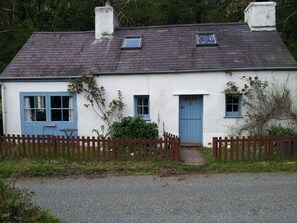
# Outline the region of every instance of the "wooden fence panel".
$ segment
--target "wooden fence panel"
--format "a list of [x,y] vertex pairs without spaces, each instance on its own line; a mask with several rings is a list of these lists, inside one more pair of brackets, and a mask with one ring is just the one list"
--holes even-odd
[[33,158],[50,159],[54,158],[75,160],[76,159],[88,161],[109,161],[132,160],[141,160],[146,161],[154,159],[165,160],[179,160],[180,152],[180,145],[179,138],[173,135],[167,134],[165,138],[155,139],[124,139],[97,137],[76,137],[54,136],[22,136],[12,134],[14,135],[4,135],[0,136],[0,160],[5,157],[24,158],[32,159]]
[[257,137],[251,137],[251,136],[239,138],[240,137],[232,138],[213,137],[213,160],[234,160],[234,150],[235,152],[236,160],[254,160],[271,159],[276,157],[287,158],[297,157],[297,135],[294,136],[289,136],[275,137],[271,136]]

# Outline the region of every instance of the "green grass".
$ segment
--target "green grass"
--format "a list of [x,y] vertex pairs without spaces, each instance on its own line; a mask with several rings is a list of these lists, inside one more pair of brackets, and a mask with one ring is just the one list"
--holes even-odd
[[24,159],[20,161],[12,159],[10,160],[5,160],[0,162],[0,177],[8,178],[11,177],[38,177],[42,176],[46,177],[55,176],[87,175],[97,175],[101,176],[118,175],[149,175],[163,173],[161,172],[172,170],[179,174],[187,173],[196,171],[197,167],[184,164],[179,162],[161,161],[128,161],[106,162],[91,162],[77,161],[77,162],[66,160],[28,160]]
[[207,164],[203,167],[203,171],[210,173],[229,173],[252,172],[279,172],[284,171],[293,172],[297,171],[297,158],[288,159],[284,159],[278,158],[264,160],[254,161],[213,161],[212,156],[212,149],[204,149],[203,151],[205,156],[207,160]]
[[86,175],[102,176],[121,175],[151,175],[167,173],[173,173],[170,175],[196,173],[221,173],[225,172],[229,173],[252,172],[264,172],[297,171],[297,158],[291,159],[274,159],[254,161],[213,161],[211,149],[204,149],[203,151],[207,160],[207,164],[198,168],[192,165],[188,165],[178,162],[154,160],[150,161],[112,161],[96,162],[74,161],[63,159],[51,159],[47,160],[41,159],[25,159],[21,160],[11,159],[7,159],[0,162],[0,177],[6,178],[15,177],[40,177]]

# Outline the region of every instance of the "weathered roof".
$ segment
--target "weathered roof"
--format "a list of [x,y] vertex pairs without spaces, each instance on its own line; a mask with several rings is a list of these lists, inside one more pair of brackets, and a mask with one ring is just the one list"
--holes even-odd
[[[257,69],[297,69],[297,64],[278,35],[277,31],[257,32],[251,32],[246,23],[228,23],[226,24],[201,24],[147,27],[131,28],[117,28],[113,36],[95,41],[95,35],[93,31],[81,32],[40,32],[34,33],[4,71],[1,78],[35,78],[80,76],[83,72],[102,74],[107,74],[111,73],[118,74],[178,72],[190,71],[242,69],[250,70]],[[197,47],[195,37],[196,32],[214,32],[218,41],[218,46]],[[141,50],[121,50],[122,39],[126,36],[134,36],[143,35],[143,44]]]

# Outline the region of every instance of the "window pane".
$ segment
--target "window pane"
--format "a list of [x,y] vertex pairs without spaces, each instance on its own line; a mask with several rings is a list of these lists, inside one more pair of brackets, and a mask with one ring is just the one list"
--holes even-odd
[[35,113],[34,115],[35,110],[33,109],[25,109],[25,121],[34,121],[35,119]]
[[148,113],[149,115],[149,111],[148,107],[144,107],[143,112],[143,114],[147,115]]
[[227,108],[227,112],[232,112],[232,105],[227,105],[226,110]]
[[63,121],[73,121],[73,111],[72,110],[64,109],[63,112]]
[[72,108],[72,97],[68,96],[64,96],[62,97],[63,103],[63,108]]
[[24,97],[24,105],[25,109],[32,108],[34,108],[34,96],[29,96],[31,97]]
[[232,103],[232,97],[230,96],[226,96],[226,102],[229,103],[227,104]]
[[61,109],[52,109],[51,112],[51,120],[54,121],[62,121],[62,113]]
[[141,47],[141,38],[139,37],[127,37],[125,38],[124,39],[123,48],[137,48]]
[[62,106],[61,101],[61,97],[59,96],[51,96],[51,108],[61,108],[62,107],[61,104]]
[[148,97],[144,97],[146,98],[142,98],[144,99],[144,103],[143,104],[147,106],[148,106]]
[[46,121],[46,110],[44,109],[36,109],[36,121]]
[[143,114],[142,109],[142,107],[137,107],[137,114],[139,115]]
[[239,110],[239,106],[237,105],[233,105],[233,110],[234,112],[238,112]]
[[45,108],[46,106],[45,100],[45,96],[35,96],[35,108],[40,108],[38,109],[42,108]]
[[239,98],[237,97],[233,97],[233,103],[234,103],[238,104],[239,102]]
[[138,98],[137,100],[137,104],[138,106],[142,106],[143,105],[142,98]]
[[197,34],[197,44],[200,45],[212,45],[216,44],[216,42],[215,35],[213,34]]

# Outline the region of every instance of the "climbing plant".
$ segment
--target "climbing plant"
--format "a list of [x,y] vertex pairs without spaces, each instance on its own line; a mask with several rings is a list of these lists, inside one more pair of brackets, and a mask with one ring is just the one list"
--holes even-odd
[[245,81],[244,87],[240,89],[235,82],[228,82],[226,87],[221,93],[237,93],[242,95],[242,103],[245,112],[243,122],[238,122],[234,125],[230,126],[231,133],[236,135],[249,134],[256,134],[263,135],[267,134],[269,129],[274,125],[284,124],[297,130],[297,110],[292,92],[286,83],[271,83],[267,81],[263,81],[256,77],[253,78],[245,76],[241,78]]
[[[117,97],[111,100],[107,105],[105,97],[106,92],[104,87],[97,85],[96,79],[93,75],[89,74],[83,74],[80,78],[76,79],[70,80],[68,84],[68,91],[72,93],[76,93],[78,94],[83,93],[88,103],[84,104],[86,108],[87,107],[91,107],[99,118],[110,128],[111,124],[115,122],[119,122],[123,117],[122,112],[125,106],[122,94],[119,89],[117,93]],[[104,130],[101,126],[101,130],[104,131]]]

